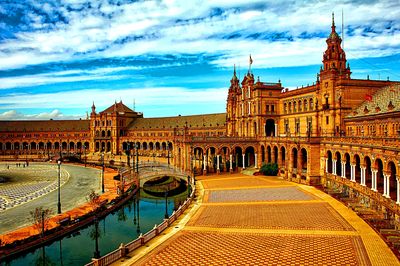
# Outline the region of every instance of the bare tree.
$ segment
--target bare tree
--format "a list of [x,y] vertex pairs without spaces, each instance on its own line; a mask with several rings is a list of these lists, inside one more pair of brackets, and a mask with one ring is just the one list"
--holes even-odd
[[41,207],[37,207],[35,210],[30,212],[30,214],[32,218],[33,224],[34,226],[43,237],[45,232],[46,231],[49,224],[50,219],[52,212],[50,209],[44,209]]
[[100,205],[100,198],[98,193],[96,193],[93,189],[89,195],[88,195],[87,199],[89,203],[95,211]]

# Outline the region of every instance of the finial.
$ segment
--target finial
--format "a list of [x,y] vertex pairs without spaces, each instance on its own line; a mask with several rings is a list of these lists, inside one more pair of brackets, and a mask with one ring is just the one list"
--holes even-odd
[[257,82],[260,82],[260,79],[258,75],[257,80]]
[[234,76],[236,76],[236,65],[234,63]]
[[332,26],[335,26],[334,17],[334,12],[332,12]]

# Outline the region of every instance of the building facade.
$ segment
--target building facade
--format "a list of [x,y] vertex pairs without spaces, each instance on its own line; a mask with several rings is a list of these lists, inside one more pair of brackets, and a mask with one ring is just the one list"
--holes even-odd
[[250,69],[243,79],[239,80],[234,69],[227,96],[226,113],[156,118],[144,118],[143,114],[130,109],[120,101],[98,113],[94,104],[89,119],[70,121],[0,121],[0,153],[3,159],[49,159],[55,156],[71,154],[93,158],[104,152],[107,160],[115,160],[137,151],[142,157],[168,157],[175,166],[201,174],[239,171],[248,167],[258,168],[264,163],[273,162],[279,165],[279,175],[291,181],[307,184],[323,184],[332,183],[348,187],[394,214],[400,214],[400,186],[399,181],[400,153],[400,83],[388,80],[352,79],[349,63],[332,19],[331,32],[326,41],[327,45],[322,57],[322,65],[312,84],[291,90],[282,87],[280,80],[276,83],[263,82],[256,78]]

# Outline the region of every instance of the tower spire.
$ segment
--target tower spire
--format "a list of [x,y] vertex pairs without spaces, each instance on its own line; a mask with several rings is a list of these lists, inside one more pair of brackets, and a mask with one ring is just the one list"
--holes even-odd
[[331,29],[332,27],[332,32],[335,32],[335,27],[336,29],[335,25],[334,16],[334,12],[332,12],[332,24]]

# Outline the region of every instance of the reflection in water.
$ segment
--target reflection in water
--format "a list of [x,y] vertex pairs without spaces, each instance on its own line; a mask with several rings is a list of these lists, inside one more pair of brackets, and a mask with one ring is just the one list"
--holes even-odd
[[[45,251],[43,247],[37,249],[32,252],[25,254],[6,262],[0,262],[0,266],[11,265],[9,266],[44,265],[83,265],[89,262],[94,257],[100,257],[101,254],[106,254],[118,248],[121,243],[127,243],[137,238],[143,232],[147,232],[153,229],[154,225],[162,222],[166,211],[170,214],[186,197],[186,193],[179,196],[172,197],[168,194],[168,199],[164,203],[164,198],[146,197],[140,197],[139,193],[119,210],[110,214],[102,220],[103,228],[100,228],[101,219],[98,219],[91,225],[63,238],[62,242],[59,240],[47,246]],[[107,226],[107,234],[105,233]]]

